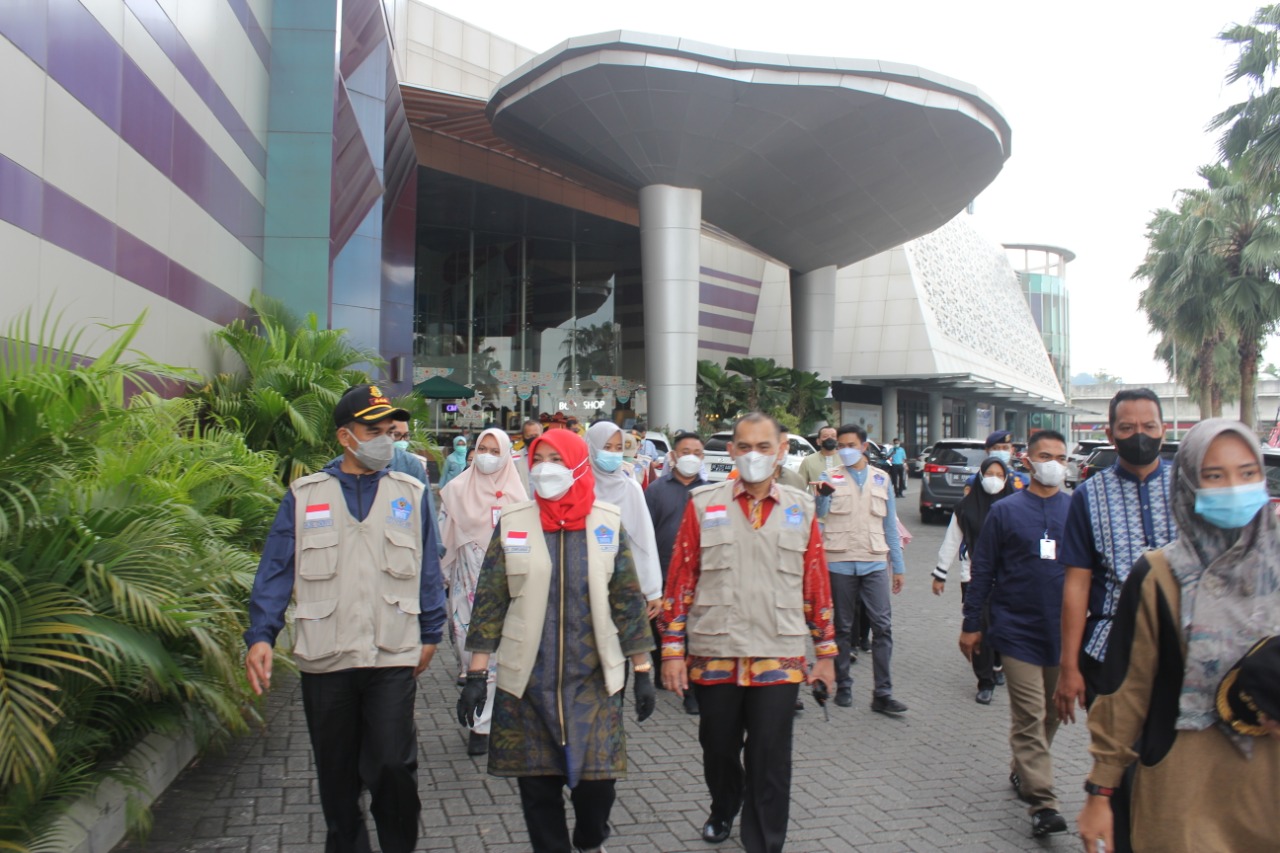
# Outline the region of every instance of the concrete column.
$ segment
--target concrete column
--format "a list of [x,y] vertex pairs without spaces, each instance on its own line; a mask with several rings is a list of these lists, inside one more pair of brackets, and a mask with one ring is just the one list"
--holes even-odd
[[927,432],[929,445],[935,444],[943,438],[943,411],[944,395],[940,392],[928,392],[928,421]]
[[890,443],[899,434],[898,413],[898,389],[894,387],[884,387],[882,391],[882,416],[881,435],[873,438],[880,444]]
[[836,277],[837,267],[832,265],[803,273],[791,270],[790,287],[793,366],[798,370],[816,372],[821,379],[830,380],[833,349]]
[[701,190],[664,185],[651,185],[640,190],[639,201],[648,423],[654,429],[695,428],[696,374],[698,338],[698,311],[689,309],[697,304],[699,288],[701,217]]
[[991,413],[991,424],[990,431],[996,431],[1004,428],[1000,420],[1001,414],[999,407],[996,402],[993,400],[988,403]]
[[1016,412],[1014,433],[1016,439],[1024,441],[1028,439],[1029,421],[1029,412],[1026,410],[1020,410]]

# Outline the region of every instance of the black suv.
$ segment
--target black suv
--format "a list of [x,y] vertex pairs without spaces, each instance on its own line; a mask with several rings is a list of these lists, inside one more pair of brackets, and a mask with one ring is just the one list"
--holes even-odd
[[966,484],[988,454],[981,439],[942,439],[934,445],[932,455],[925,461],[919,503],[921,522],[927,524],[942,520],[963,497]]

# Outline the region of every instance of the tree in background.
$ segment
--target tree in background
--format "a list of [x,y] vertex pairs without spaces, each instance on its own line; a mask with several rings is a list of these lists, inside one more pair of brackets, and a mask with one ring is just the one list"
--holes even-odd
[[795,416],[797,428],[801,434],[807,434],[820,420],[830,420],[830,410],[827,397],[830,387],[830,382],[819,379],[818,373],[791,369],[785,387],[789,394],[785,408]]
[[716,362],[709,360],[700,360],[697,365],[697,395],[696,406],[700,430],[705,433],[713,432],[736,419],[742,413],[747,388],[741,376],[727,372]]
[[1274,85],[1280,60],[1280,4],[1259,7],[1248,24],[1234,24],[1222,31],[1217,38],[1238,49],[1237,57],[1230,67],[1225,81],[1230,84],[1245,80],[1251,92],[1246,100],[1233,105],[1212,119],[1209,128],[1224,130],[1218,141],[1222,160],[1231,163],[1249,160],[1254,174],[1265,175],[1280,167],[1280,90]]
[[788,396],[785,387],[786,383],[790,378],[790,368],[781,367],[771,358],[747,357],[734,356],[727,358],[725,366],[726,370],[740,374],[745,384],[745,395],[741,401],[746,411],[768,411],[785,403]]
[[[255,294],[251,301],[254,311],[253,323],[237,320],[215,333],[215,341],[240,362],[192,391],[190,396],[201,404],[201,416],[210,422],[242,434],[249,447],[276,453],[278,474],[284,484],[321,469],[330,459],[341,454],[332,419],[333,408],[344,392],[352,386],[370,381],[364,366],[381,366],[383,362],[374,352],[354,345],[343,330],[320,329],[314,313],[300,321],[277,301]],[[420,422],[428,416],[425,402],[415,395],[394,400]]]

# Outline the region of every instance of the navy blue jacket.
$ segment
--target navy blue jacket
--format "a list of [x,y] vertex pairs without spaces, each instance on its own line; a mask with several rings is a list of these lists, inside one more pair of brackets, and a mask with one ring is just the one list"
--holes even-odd
[[688,486],[680,482],[669,472],[649,485],[645,493],[645,500],[653,523],[661,573],[665,584],[676,537],[692,490],[706,484],[706,480],[696,476]]
[[[283,499],[268,536],[255,579],[249,607],[250,626],[243,636],[247,646],[264,641],[273,644],[284,623],[284,615],[292,596],[295,574],[295,552],[296,502],[291,489]],[[431,645],[440,643],[446,614],[437,538],[429,501],[424,498],[422,505],[423,556],[420,577],[420,627],[422,644]],[[377,492],[377,481],[387,474],[387,470],[362,475],[346,474],[335,460],[322,469],[339,480],[349,513],[361,521],[367,517]]]
[[[993,505],[982,528],[971,562],[971,580],[965,596],[963,629],[967,632],[979,631],[984,606],[990,602],[990,631],[984,639],[996,650],[1024,662],[1047,667],[1059,665],[1061,642],[1061,611],[1065,564],[1062,560],[1063,534],[1072,497],[1061,491],[1049,498],[1038,497],[1029,490],[1021,490]],[[1041,540],[1048,538],[1056,543],[1057,559],[1041,559]]]

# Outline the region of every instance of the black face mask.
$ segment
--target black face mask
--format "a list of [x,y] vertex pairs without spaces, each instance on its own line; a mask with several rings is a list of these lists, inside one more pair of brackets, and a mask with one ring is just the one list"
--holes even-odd
[[829,451],[834,451],[837,447],[837,443],[836,439],[827,439],[822,442],[822,449]]
[[1155,438],[1140,432],[1114,442],[1118,454],[1123,461],[1135,466],[1142,467],[1150,464],[1158,458],[1163,438]]

